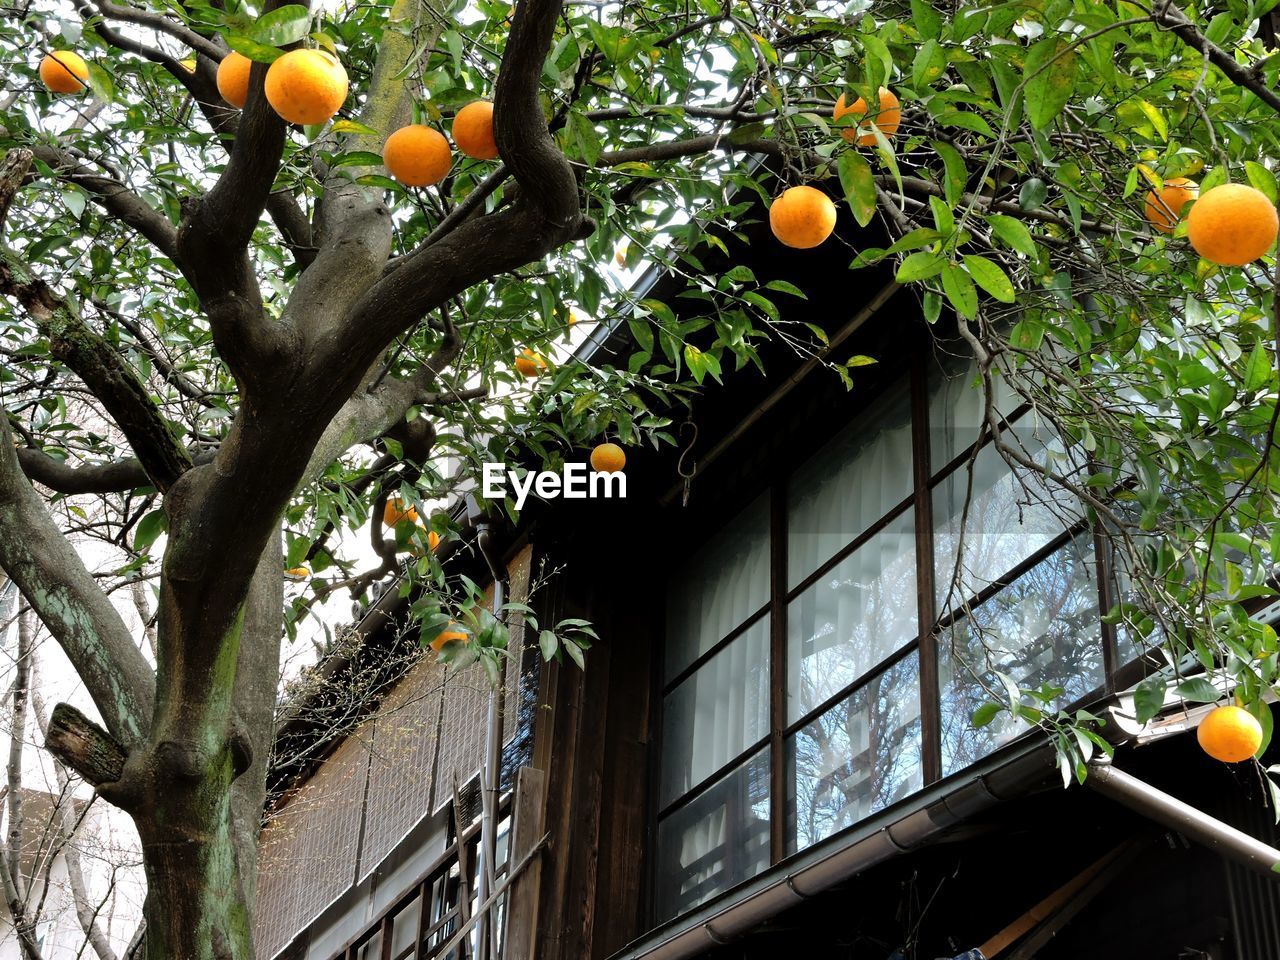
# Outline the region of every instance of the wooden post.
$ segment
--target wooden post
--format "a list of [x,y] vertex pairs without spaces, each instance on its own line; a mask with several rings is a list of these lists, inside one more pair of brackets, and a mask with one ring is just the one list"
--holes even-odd
[[[514,879],[508,895],[506,925],[503,941],[503,960],[534,960],[537,949],[537,925],[541,872],[541,858],[535,858],[521,875]],[[519,863],[544,837],[546,778],[545,771],[526,765],[517,771],[511,847],[507,863]]]

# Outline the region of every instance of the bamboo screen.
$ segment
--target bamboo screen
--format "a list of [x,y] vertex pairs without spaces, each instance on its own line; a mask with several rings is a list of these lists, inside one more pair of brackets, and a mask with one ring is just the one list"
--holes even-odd
[[[354,884],[368,876],[424,816],[451,803],[454,782],[465,784],[482,766],[490,685],[479,666],[451,672],[427,653],[384,698],[375,715],[358,726],[267,823],[261,836],[259,885],[255,935],[258,957],[270,960]],[[514,737],[524,627],[522,616],[511,622],[511,653],[502,695],[508,709],[503,740]],[[527,547],[508,568],[512,600],[525,600],[530,576],[530,551]]]

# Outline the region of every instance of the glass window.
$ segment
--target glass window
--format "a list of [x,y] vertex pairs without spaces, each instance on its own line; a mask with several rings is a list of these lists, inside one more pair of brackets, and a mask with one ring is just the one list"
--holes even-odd
[[659,919],[666,919],[690,909],[721,892],[762,872],[770,863],[769,755],[766,748],[660,822],[658,830],[657,905]]
[[422,901],[419,897],[400,910],[392,919],[391,956],[395,959],[415,944],[421,920]]
[[905,380],[892,387],[818,453],[796,471],[788,486],[787,550],[788,588],[793,587],[910,495],[913,475],[912,460],[911,403],[908,384]]
[[854,824],[922,787],[922,756],[918,656],[914,652],[872,679],[788,739],[788,763],[795,771],[791,798],[794,832],[788,839],[791,854]]
[[[933,491],[936,602],[940,613],[957,607],[1026,560],[1084,517],[1078,503],[1057,486],[1050,490],[1034,472],[1019,468],[1016,472],[994,446],[986,446],[970,465],[964,464],[936,484]],[[1059,462],[1065,457],[1060,450],[1044,446],[1030,429],[1019,429],[1008,436],[1038,462],[1048,462],[1066,475],[1074,472],[1073,466]],[[963,549],[957,571],[957,554],[963,532]]]
[[663,705],[662,771],[660,801],[664,807],[737,757],[768,734],[770,699],[770,617],[764,616],[707,661],[668,694]]
[[767,493],[747,507],[692,557],[669,582],[665,667],[667,680],[672,679],[762,607],[769,597],[770,524],[769,499]]
[[[970,350],[966,343],[939,344],[936,361],[930,365],[928,410],[930,457],[931,469],[936,475],[977,441],[984,418],[984,393],[976,362],[971,359]],[[1021,398],[1009,385],[1004,377],[996,373],[994,381],[995,406],[998,413],[1008,417],[1021,403]]]
[[796,721],[844,689],[906,643],[914,639],[918,629],[914,511],[908,508],[789,603],[787,613],[787,647],[788,723]]
[[1009,675],[1021,688],[1060,687],[1059,705],[1063,707],[1102,685],[1104,673],[1092,536],[1083,536],[1048,557],[978,607],[939,638],[939,661],[943,772],[948,775],[977,761],[1028,728],[1005,712],[985,727],[975,728],[970,718],[980,704],[1007,699],[995,671]]

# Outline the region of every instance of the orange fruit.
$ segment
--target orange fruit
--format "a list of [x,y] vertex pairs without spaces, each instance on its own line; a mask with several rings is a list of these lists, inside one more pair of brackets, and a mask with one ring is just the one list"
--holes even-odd
[[454,144],[465,154],[476,159],[490,160],[499,156],[493,129],[493,105],[490,101],[478,100],[468,104],[459,110],[455,116],[452,129]]
[[417,522],[418,516],[416,509],[411,505],[407,505],[399,497],[388,499],[384,507],[383,522],[385,526],[393,527],[403,521]]
[[837,216],[835,205],[825,193],[810,186],[799,186],[787,189],[775,199],[769,211],[770,226],[776,238],[787,246],[799,249],[809,249],[817,246],[826,240],[834,230]]
[[441,651],[446,644],[454,641],[465,643],[469,642],[469,636],[465,631],[450,629],[457,626],[456,621],[450,621],[447,628],[439,634],[431,641],[430,646],[437,652]]
[[1210,756],[1223,762],[1233,763],[1247,760],[1255,755],[1263,739],[1261,723],[1250,713],[1241,707],[1233,705],[1224,705],[1216,708],[1202,719],[1197,729],[1197,739],[1203,750]]
[[398,181],[408,186],[417,187],[429,186],[440,182],[448,173],[452,163],[452,154],[447,140],[441,133],[425,125],[411,124],[398,129],[386,139],[383,150],[383,159],[388,172]]
[[253,61],[233,50],[219,62],[216,77],[218,92],[226,102],[237,108],[243,108],[248,96],[250,73]]
[[535,377],[545,370],[546,366],[545,359],[531,350],[526,348],[515,357],[515,368],[523,377]]
[[265,90],[268,101],[279,116],[291,123],[302,125],[313,125],[325,123],[335,115],[345,101],[348,91],[347,73],[337,58],[325,51],[310,49],[297,49],[288,52],[275,60],[268,70],[265,81]]
[[285,576],[291,579],[302,579],[307,577],[311,574],[309,568],[305,566],[298,566],[300,567],[291,568],[285,571]]
[[1180,177],[1166,180],[1158,193],[1154,190],[1148,192],[1144,208],[1146,218],[1153,228],[1160,232],[1168,234],[1172,233],[1180,219],[1186,204],[1196,200],[1198,196],[1198,187],[1193,181]]
[[1241,184],[1223,184],[1205,192],[1192,207],[1188,217],[1188,239],[1198,254],[1205,259],[1222,266],[1242,266],[1262,256],[1276,240],[1280,224],[1275,206],[1260,190]]
[[[896,95],[886,87],[880,87],[878,93],[879,103],[877,112],[873,117],[871,123],[881,131],[886,138],[892,137],[899,128],[901,121],[900,101]],[[868,108],[865,98],[860,97],[850,105],[846,105],[846,97],[842,93],[835,105],[833,112],[833,119],[837,120],[849,114],[860,126],[862,118],[866,116]],[[875,146],[877,141],[873,131],[859,135],[857,125],[841,128],[841,134],[846,141],[851,143],[855,141],[861,146]]]
[[611,473],[620,471],[624,468],[626,460],[625,453],[619,445],[608,442],[597,445],[590,454],[590,462],[593,470],[602,473]]
[[84,59],[72,51],[61,50],[48,53],[41,61],[38,68],[39,76],[44,86],[51,92],[61,94],[71,94],[80,92],[86,88],[89,74],[88,65]]

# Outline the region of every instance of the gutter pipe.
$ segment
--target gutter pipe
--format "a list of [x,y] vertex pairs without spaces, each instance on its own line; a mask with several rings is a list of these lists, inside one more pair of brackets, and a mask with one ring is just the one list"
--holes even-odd
[[1280,865],[1280,851],[1224,822],[1117,768],[1108,761],[1091,761],[1085,784],[1100,794],[1253,870],[1277,878]]

